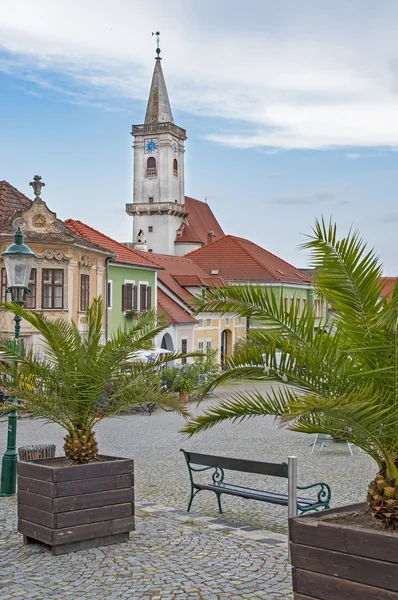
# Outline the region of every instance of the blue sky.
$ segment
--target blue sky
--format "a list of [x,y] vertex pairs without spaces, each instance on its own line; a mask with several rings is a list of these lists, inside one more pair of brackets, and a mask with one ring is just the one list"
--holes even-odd
[[123,242],[131,239],[131,221],[124,211],[124,203],[132,201],[132,150],[131,125],[143,122],[153,67],[155,43],[150,31],[160,29],[163,65],[175,122],[186,129],[186,194],[208,201],[226,232],[246,237],[296,265],[305,266],[306,256],[298,247],[318,216],[334,217],[343,233],[353,224],[378,252],[384,262],[386,275],[398,275],[398,247],[396,243],[398,167],[398,3],[394,0],[317,1],[225,0],[168,0],[164,3],[118,0],[0,0],[0,177],[30,196],[29,180],[39,173],[47,184],[42,196],[61,219],[78,218]]

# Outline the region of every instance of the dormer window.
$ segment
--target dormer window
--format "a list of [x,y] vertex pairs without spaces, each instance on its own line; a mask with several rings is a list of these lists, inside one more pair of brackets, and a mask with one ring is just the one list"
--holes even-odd
[[173,162],[173,176],[178,178],[178,163],[177,159],[174,159]]
[[147,177],[156,177],[157,175],[157,163],[155,158],[153,157],[149,157],[147,161],[147,165],[146,174]]

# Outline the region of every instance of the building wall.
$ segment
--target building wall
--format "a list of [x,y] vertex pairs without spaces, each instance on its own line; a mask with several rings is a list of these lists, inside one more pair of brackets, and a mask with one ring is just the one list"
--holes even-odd
[[[122,287],[124,283],[130,282],[135,284],[146,283],[152,288],[151,301],[152,309],[156,304],[156,290],[157,276],[156,271],[149,270],[127,265],[126,266],[116,263],[110,263],[108,266],[108,279],[111,283],[112,292],[111,305],[107,310],[108,320],[108,338],[121,326],[132,324],[132,320],[125,317],[122,308]],[[139,302],[139,291],[138,293],[138,304]]]
[[220,317],[216,314],[202,313],[196,317],[199,322],[194,328],[194,339],[193,346],[195,351],[200,350],[200,343],[202,343],[204,353],[208,347],[217,351],[217,362],[221,363],[221,335],[224,330],[231,330],[231,350],[239,339],[245,339],[246,335],[246,319],[233,317]]
[[[134,174],[133,203],[149,203],[149,197],[153,197],[153,203],[165,202],[176,203],[183,206],[185,201],[184,178],[184,141],[170,132],[162,133],[147,133],[143,135],[135,135],[134,144]],[[137,239],[139,230],[143,229],[148,240],[148,248],[158,253],[171,254],[175,252],[174,243],[176,232],[181,223],[181,217],[169,214],[149,214],[147,212],[133,217],[133,243]],[[145,139],[158,138],[158,152],[145,153]],[[152,177],[147,177],[147,161],[149,157],[155,158],[157,165],[157,175]],[[178,165],[178,177],[173,176],[173,162],[176,158]],[[173,142],[177,144],[179,154],[173,153]],[[153,236],[148,230],[149,226],[153,226],[154,230]]]
[[[272,287],[273,292],[278,302],[279,302],[282,295],[285,308],[288,312],[293,302],[298,303],[299,307],[299,317],[306,305],[311,306],[315,304],[317,317],[315,322],[316,326],[327,316],[327,303],[314,296],[314,290],[312,286],[305,285],[283,284],[264,284],[265,287]],[[260,321],[250,318],[249,327],[256,327],[264,325]]]
[[200,243],[195,244],[191,243],[185,243],[187,244],[179,243],[175,244],[175,248],[174,253],[177,256],[184,256],[190,252],[191,252],[204,246]]
[[[36,302],[35,309],[52,318],[72,319],[78,324],[79,330],[84,331],[86,327],[86,320],[85,313],[80,310],[80,274],[89,274],[90,290],[90,301],[96,296],[105,294],[105,255],[87,248],[77,248],[72,245],[50,242],[42,242],[38,244],[27,237],[25,241],[38,257],[32,267],[36,269]],[[64,273],[63,294],[63,308],[44,309],[42,301],[42,269],[62,269]],[[25,321],[21,322],[21,337],[25,339],[26,343],[39,349],[42,345],[38,333]],[[13,315],[6,311],[0,309],[0,335],[5,335],[12,338],[14,334]],[[0,253],[5,251],[11,242],[11,238],[0,243]],[[4,261],[0,257],[0,272],[4,265]],[[103,325],[105,330],[105,313],[104,315]]]
[[[136,241],[139,230],[143,229],[147,242],[148,250],[162,254],[175,255],[175,246],[176,232],[180,225],[182,218],[176,215],[158,214],[146,214],[135,215],[133,218],[134,227],[133,228],[133,240]],[[149,227],[152,227],[153,231],[149,232]]]

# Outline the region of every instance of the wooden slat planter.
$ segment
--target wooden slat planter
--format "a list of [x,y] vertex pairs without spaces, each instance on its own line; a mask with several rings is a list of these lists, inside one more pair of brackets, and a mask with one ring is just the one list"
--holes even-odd
[[23,534],[25,543],[42,542],[50,546],[53,554],[58,554],[126,541],[130,531],[135,529],[134,514],[134,485],[133,460],[101,456],[100,461],[82,465],[71,465],[69,460],[57,458],[18,463],[18,531]]
[[393,600],[398,600],[398,534],[385,532],[374,529],[366,529],[343,523],[328,522],[328,516],[337,516],[344,513],[363,512],[367,509],[365,504],[359,504],[289,519],[291,561],[293,568],[293,578],[294,600]]

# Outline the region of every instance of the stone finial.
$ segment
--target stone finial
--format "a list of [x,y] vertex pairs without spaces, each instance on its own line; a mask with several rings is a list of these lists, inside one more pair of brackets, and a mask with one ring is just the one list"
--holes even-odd
[[33,188],[35,196],[35,200],[41,200],[40,195],[41,197],[41,191],[42,189],[45,185],[45,183],[41,181],[41,176],[35,175],[32,182],[31,181],[29,185]]
[[134,244],[134,250],[145,252],[148,252],[147,240],[145,236],[144,232],[141,228],[138,233],[136,241]]

